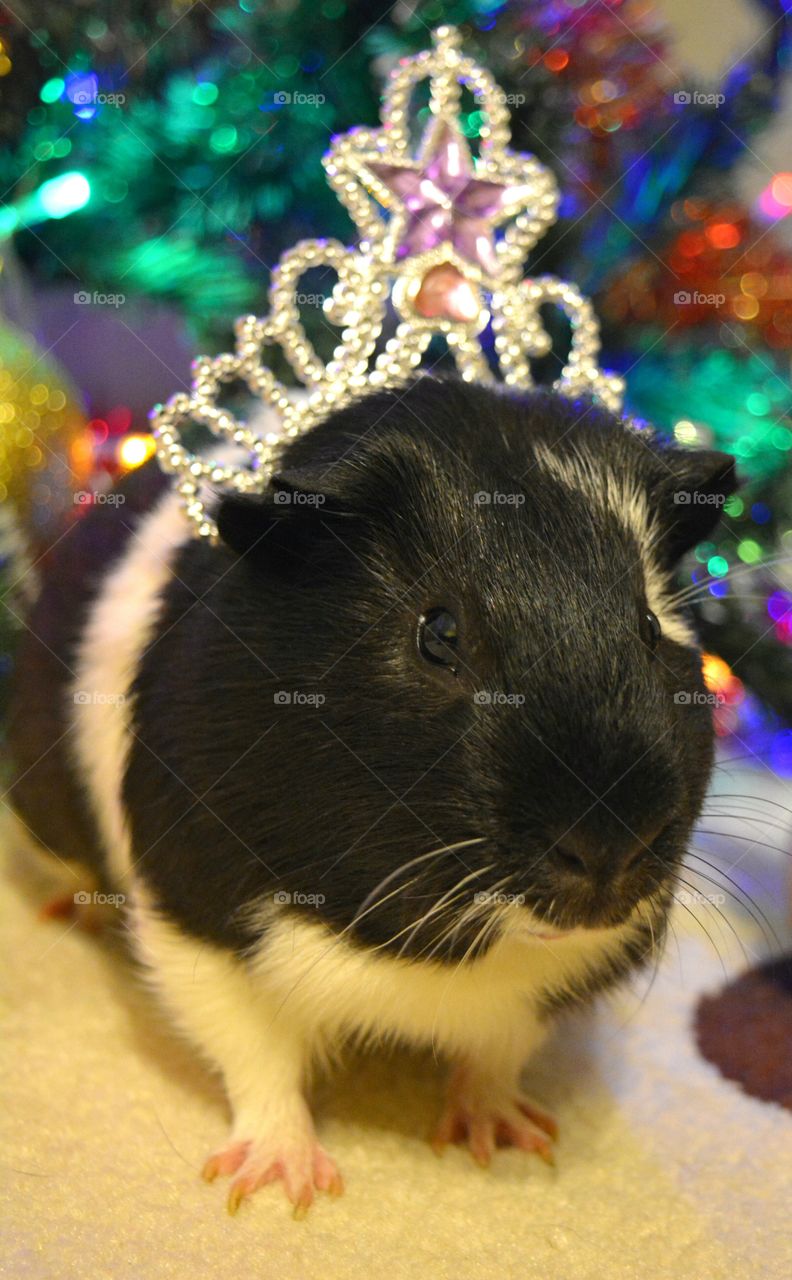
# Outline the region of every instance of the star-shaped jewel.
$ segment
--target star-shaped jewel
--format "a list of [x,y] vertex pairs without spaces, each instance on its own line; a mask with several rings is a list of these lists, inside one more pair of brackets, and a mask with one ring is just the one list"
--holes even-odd
[[396,249],[397,262],[449,243],[459,255],[488,275],[496,275],[498,267],[494,235],[494,226],[530,202],[535,189],[526,182],[506,183],[476,177],[473,157],[465,138],[451,122],[444,120],[434,126],[419,164],[370,162],[365,166],[400,204],[405,213],[405,224]]

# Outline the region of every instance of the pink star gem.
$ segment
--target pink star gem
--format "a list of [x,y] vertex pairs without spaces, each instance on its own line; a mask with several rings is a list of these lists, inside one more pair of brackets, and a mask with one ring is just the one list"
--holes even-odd
[[504,183],[476,178],[473,158],[464,136],[450,122],[444,121],[436,130],[431,148],[421,166],[374,162],[366,167],[401,203],[406,213],[406,225],[395,254],[398,260],[417,255],[449,242],[463,258],[480,267],[485,274],[496,274],[498,267],[494,238],[494,225],[530,199],[532,190],[528,183]]

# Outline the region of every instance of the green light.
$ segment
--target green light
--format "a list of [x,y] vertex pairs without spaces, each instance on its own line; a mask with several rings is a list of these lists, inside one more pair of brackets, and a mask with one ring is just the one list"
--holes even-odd
[[784,451],[792,450],[792,431],[788,428],[784,426],[777,426],[771,433],[771,441],[775,448]]
[[754,539],[745,539],[738,544],[737,551],[739,558],[746,563],[751,564],[757,563],[762,557],[762,548]]
[[717,555],[710,558],[707,564],[708,571],[712,576],[719,577],[723,577],[728,573],[729,567],[728,561],[722,556]]
[[770,403],[767,396],[759,392],[753,392],[746,398],[746,406],[751,414],[758,416],[765,416],[770,410]]
[[732,495],[727,500],[724,506],[725,513],[732,518],[736,518],[742,515],[744,510],[744,502],[738,495]]
[[299,61],[294,55],[289,54],[281,56],[274,61],[274,69],[277,76],[282,79],[289,79],[297,74],[299,70]]
[[192,100],[198,105],[205,106],[209,106],[217,100],[219,93],[218,86],[210,82],[201,82],[195,88],[192,93]]
[[14,204],[0,208],[0,237],[11,235],[19,226],[36,224],[51,218],[62,218],[86,205],[91,197],[91,189],[87,178],[79,171],[71,171],[45,182],[38,190]]
[[65,81],[61,78],[57,77],[49,80],[42,86],[39,96],[43,102],[49,104],[59,100],[65,88]]
[[34,198],[38,207],[46,218],[61,218],[87,205],[91,195],[90,185],[85,175],[78,171],[70,171],[44,183],[39,189]]
[[226,153],[234,150],[237,143],[238,135],[235,126],[224,126],[214,130],[210,137],[210,146],[212,150],[218,153]]
[[111,203],[119,203],[126,198],[129,189],[128,184],[125,180],[118,178],[109,178],[102,193],[104,198]]
[[715,544],[712,542],[702,542],[697,548],[695,554],[696,558],[700,563],[704,563],[712,556],[715,551]]

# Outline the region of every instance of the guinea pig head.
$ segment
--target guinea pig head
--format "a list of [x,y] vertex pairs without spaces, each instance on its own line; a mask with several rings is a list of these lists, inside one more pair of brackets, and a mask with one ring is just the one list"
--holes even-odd
[[727,454],[676,450],[592,405],[541,392],[515,394],[421,376],[403,389],[367,395],[288,447],[271,490],[264,497],[226,497],[217,511],[221,538],[235,556],[248,645],[261,644],[271,671],[244,712],[266,736],[261,766],[278,809],[267,836],[267,859],[291,900],[321,895],[324,920],[371,946],[446,959],[477,951],[514,922],[539,935],[616,926],[637,912],[665,909],[703,798],[713,758],[712,708],[691,623],[674,600],[673,572],[679,558],[712,529],[736,480]]

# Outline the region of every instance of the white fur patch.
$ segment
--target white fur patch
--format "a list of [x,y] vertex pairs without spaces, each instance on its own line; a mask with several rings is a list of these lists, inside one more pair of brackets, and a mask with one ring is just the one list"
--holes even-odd
[[144,652],[152,637],[163,590],[169,579],[174,553],[192,536],[177,495],[170,490],[136,526],[117,565],[110,571],[89,616],[77,654],[75,679],[68,690],[69,710],[73,725],[72,747],[102,839],[111,875],[120,886],[125,885],[131,860],[129,837],[121,800],[121,788],[130,746],[130,688]]
[[485,956],[461,967],[395,957],[360,947],[338,937],[326,925],[267,907],[262,942],[246,962],[209,943],[190,937],[158,914],[147,891],[136,886],[134,926],[139,957],[147,964],[153,984],[180,1026],[223,1072],[235,1106],[250,1111],[262,1089],[287,1088],[290,1078],[297,1086],[314,1060],[328,1061],[345,1040],[370,1043],[399,1041],[417,1047],[432,1046],[450,1056],[517,1072],[544,1037],[544,1027],[536,1017],[538,994],[582,981],[611,957],[615,958],[635,932],[632,922],[613,929],[581,930],[550,944],[514,931],[499,938]]
[[628,477],[594,468],[588,459],[578,453],[560,456],[544,445],[538,444],[535,450],[537,460],[541,466],[564,485],[585,494],[588,499],[619,517],[635,538],[640,550],[648,604],[660,622],[664,633],[671,639],[687,646],[696,646],[695,635],[682,618],[668,603],[671,588],[670,577],[661,567],[654,553],[661,533],[645,493]]
[[[548,988],[556,990],[580,981],[620,951],[635,929],[629,924],[616,929],[582,930],[549,943],[520,932],[503,933],[484,956],[462,966],[402,958],[360,947],[334,935],[326,926],[284,913],[274,915],[251,965],[263,984],[280,994],[281,1003],[300,1024],[323,1026],[328,1041],[348,1037],[365,1042],[400,1040],[418,1046],[433,1045],[451,1054],[498,1061],[512,1056],[525,1061],[544,1033],[536,1017],[538,996]],[[518,912],[530,922],[529,912]]]

